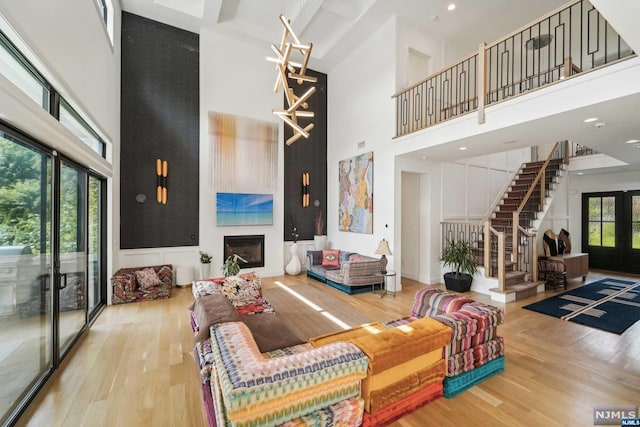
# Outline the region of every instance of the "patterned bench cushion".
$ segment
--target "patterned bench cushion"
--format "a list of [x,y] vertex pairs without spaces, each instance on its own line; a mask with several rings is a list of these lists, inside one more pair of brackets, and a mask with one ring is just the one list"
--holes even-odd
[[451,330],[437,321],[424,317],[402,325],[397,328],[389,329],[377,322],[360,326],[310,339],[313,346],[320,346],[339,341],[348,341],[358,346],[369,357],[369,366],[367,370],[367,378],[363,380],[361,394],[365,402],[365,412],[374,413],[399,401],[434,382],[442,382],[446,372],[446,364],[443,358],[443,347],[449,343]]

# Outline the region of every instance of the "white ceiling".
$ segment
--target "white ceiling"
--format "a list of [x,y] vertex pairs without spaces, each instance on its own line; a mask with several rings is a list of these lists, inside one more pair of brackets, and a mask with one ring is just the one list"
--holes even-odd
[[[411,23],[433,37],[445,41],[465,53],[476,51],[481,42],[492,42],[566,4],[564,0],[367,0],[121,0],[123,10],[196,33],[204,29],[219,31],[265,48],[280,41],[283,29],[277,17],[283,13],[291,22],[292,27],[303,43],[314,42],[310,68],[327,73],[348,54],[393,15],[397,15],[402,21]],[[593,115],[608,123],[606,141],[623,141],[633,138],[640,139],[640,120],[636,119],[640,101],[640,96],[631,96],[584,109],[509,128],[411,154],[414,158],[426,155],[431,159],[448,160],[462,157],[458,145],[483,146],[487,153],[536,144],[547,136],[553,142],[560,139],[573,140],[629,163],[631,169],[640,169],[640,149],[622,143],[612,144],[603,142],[602,133],[582,124],[583,118]],[[452,1],[457,6],[452,12],[446,9]],[[517,141],[517,144],[505,145],[505,141]],[[485,153],[464,152],[469,156]],[[536,135],[535,141],[526,135]],[[478,139],[487,139],[480,145]]]
[[[393,15],[415,24],[425,32],[439,39],[445,40],[465,53],[477,50],[479,43],[495,41],[539,17],[565,4],[567,0],[544,0],[528,1],[525,7],[514,7],[514,0],[291,0],[121,0],[123,10],[190,31],[198,33],[204,28],[226,32],[244,40],[264,46],[279,42],[282,31],[278,16],[283,14],[292,21],[292,28],[303,42],[313,42],[313,68],[326,73],[382,24]],[[453,1],[458,6],[451,12],[446,8]]]

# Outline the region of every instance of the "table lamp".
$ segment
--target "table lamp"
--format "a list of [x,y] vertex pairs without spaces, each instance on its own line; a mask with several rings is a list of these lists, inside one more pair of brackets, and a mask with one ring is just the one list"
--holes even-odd
[[380,261],[381,265],[382,273],[385,274],[387,273],[386,266],[387,268],[388,259],[387,261],[386,255],[392,255],[388,242],[383,238],[380,242],[378,247],[374,254],[377,254],[382,255]]

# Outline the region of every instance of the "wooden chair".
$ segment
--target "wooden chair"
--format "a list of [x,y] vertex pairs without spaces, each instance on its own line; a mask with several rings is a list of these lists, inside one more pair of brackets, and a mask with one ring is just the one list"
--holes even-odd
[[545,256],[540,256],[538,259],[538,275],[539,279],[545,282],[545,288],[554,290],[561,289],[565,289],[567,284],[567,276],[566,265],[561,261],[551,259]]

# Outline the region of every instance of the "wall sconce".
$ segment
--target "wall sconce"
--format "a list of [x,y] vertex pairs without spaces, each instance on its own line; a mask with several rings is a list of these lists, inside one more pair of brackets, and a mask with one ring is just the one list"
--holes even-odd
[[310,195],[309,190],[310,180],[310,176],[309,172],[303,172],[302,175],[302,206],[307,208],[310,204]]
[[166,204],[168,195],[167,193],[168,173],[168,162],[165,160],[157,159],[156,165],[157,181],[156,180],[157,188],[157,202],[162,204]]

